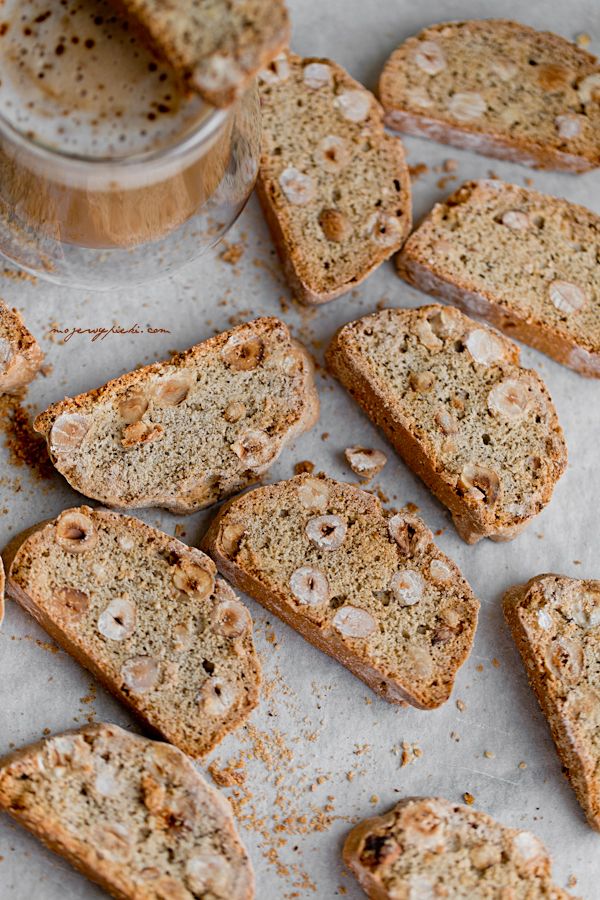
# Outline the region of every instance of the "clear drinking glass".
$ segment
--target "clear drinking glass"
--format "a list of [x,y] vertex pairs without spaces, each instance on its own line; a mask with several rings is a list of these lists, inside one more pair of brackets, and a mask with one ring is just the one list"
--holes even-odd
[[150,152],[114,158],[102,158],[73,155],[42,144],[21,133],[0,114],[0,253],[24,270],[56,283],[100,290],[137,284],[164,276],[198,257],[227,231],[242,210],[253,187],[257,173],[260,144],[260,108],[255,86],[228,110],[210,110],[182,136],[168,146]]

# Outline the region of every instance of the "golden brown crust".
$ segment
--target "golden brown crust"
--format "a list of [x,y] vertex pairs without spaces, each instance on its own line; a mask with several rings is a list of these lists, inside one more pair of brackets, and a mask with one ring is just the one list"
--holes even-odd
[[29,384],[42,366],[44,356],[36,340],[24,325],[21,315],[16,309],[10,309],[0,300],[0,394],[18,394]]

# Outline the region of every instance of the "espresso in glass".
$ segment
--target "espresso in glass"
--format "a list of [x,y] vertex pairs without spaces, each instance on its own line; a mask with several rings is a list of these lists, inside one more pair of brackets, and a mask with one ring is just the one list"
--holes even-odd
[[184,88],[177,75],[145,48],[126,22],[103,0],[5,0],[0,6],[0,252],[23,268],[59,282],[103,289],[162,276],[192,259],[217,240],[237,217],[254,184],[259,149],[260,121],[256,90],[251,90],[229,110],[214,110]]

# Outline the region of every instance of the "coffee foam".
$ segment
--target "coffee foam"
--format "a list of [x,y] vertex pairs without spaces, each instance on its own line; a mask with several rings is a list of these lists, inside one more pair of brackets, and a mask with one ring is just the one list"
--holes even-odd
[[151,54],[130,31],[127,22],[116,14],[109,3],[97,0],[0,0],[0,110],[3,116],[23,134],[40,143],[66,153],[95,158],[127,156],[163,148],[173,143],[208,115],[209,109],[199,98],[186,95],[171,71]]

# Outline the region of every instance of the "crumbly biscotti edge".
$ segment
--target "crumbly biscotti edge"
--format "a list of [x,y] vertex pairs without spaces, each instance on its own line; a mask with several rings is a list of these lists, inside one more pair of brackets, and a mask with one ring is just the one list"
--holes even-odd
[[37,341],[25,325],[19,312],[0,301],[0,318],[5,316],[14,322],[15,351],[9,366],[5,373],[0,376],[0,394],[18,395],[33,379],[39,371],[44,361],[44,355]]

